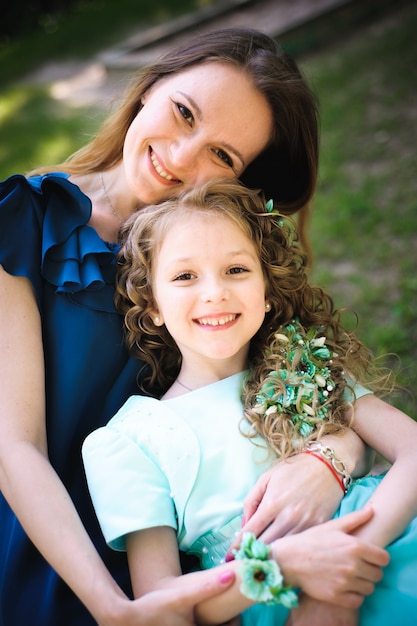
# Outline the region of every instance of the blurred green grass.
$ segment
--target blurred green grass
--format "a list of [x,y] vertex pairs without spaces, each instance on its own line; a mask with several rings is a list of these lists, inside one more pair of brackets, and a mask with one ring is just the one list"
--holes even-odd
[[[319,185],[315,201],[311,228],[315,262],[313,278],[333,294],[337,305],[358,311],[360,336],[377,354],[394,353],[399,357],[389,359],[388,364],[398,370],[400,383],[406,389],[393,402],[416,418],[414,388],[417,370],[417,54],[417,7],[409,3],[366,25],[339,35],[338,40],[312,53],[303,52],[298,59],[320,100],[322,115],[322,144]],[[134,31],[196,8],[199,4],[190,0],[153,2],[141,0],[140,16],[135,0],[90,0],[81,3],[58,23],[47,28],[44,24],[29,37],[0,47],[0,179],[16,172],[24,172],[40,164],[58,162],[82,145],[94,133],[104,114],[102,106],[74,107],[52,97],[49,85],[32,83],[26,74],[46,60],[69,60],[88,58],[100,50],[115,44]]]
[[302,59],[302,64],[321,102],[322,122],[322,142],[319,186],[314,206],[312,225],[312,240],[315,257],[313,278],[332,293],[338,306],[345,306],[359,312],[359,335],[378,355],[394,353],[400,358],[389,358],[386,363],[398,370],[398,382],[407,389],[394,403],[416,418],[414,385],[416,380],[417,338],[417,37],[417,6],[409,5],[351,34],[337,44]]

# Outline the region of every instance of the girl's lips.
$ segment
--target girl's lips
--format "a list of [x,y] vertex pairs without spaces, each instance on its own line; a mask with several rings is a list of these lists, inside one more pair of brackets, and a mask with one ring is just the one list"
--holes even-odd
[[162,165],[155,153],[151,147],[149,147],[149,155],[153,170],[158,176],[158,179],[160,179],[167,184],[174,183],[176,184],[182,181],[176,178],[175,178],[174,174],[166,170]]

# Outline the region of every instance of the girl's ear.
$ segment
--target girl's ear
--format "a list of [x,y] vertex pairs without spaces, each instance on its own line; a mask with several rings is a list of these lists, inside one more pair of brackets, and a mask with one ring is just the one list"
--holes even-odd
[[165,323],[164,322],[160,315],[156,312],[152,313],[151,312],[150,316],[155,326],[161,326]]

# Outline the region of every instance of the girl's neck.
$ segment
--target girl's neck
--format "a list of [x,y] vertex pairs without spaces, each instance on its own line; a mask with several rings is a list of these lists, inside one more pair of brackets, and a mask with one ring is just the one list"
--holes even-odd
[[196,369],[195,371],[182,367],[175,381],[161,399],[164,400],[183,395],[204,387],[211,385],[241,372],[245,368],[239,367],[230,367],[207,371],[196,376]]

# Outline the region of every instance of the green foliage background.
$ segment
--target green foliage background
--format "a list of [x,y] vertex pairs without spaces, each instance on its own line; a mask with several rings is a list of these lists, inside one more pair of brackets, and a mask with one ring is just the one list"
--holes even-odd
[[[319,186],[315,201],[311,228],[315,262],[313,278],[333,294],[337,305],[355,309],[359,315],[359,335],[378,354],[395,353],[399,358],[390,357],[387,363],[397,369],[404,391],[394,398],[395,404],[416,418],[415,393],[417,345],[417,172],[417,8],[414,3],[400,3],[399,7],[367,24],[340,34],[337,39],[313,52],[303,51],[298,59],[320,100],[322,115],[322,145]],[[127,35],[202,6],[192,0],[162,0],[157,6],[150,0],[141,0],[139,11],[137,0],[85,0],[73,3],[71,11],[60,16],[40,15],[37,28],[20,38],[0,40],[0,179],[16,172],[24,172],[40,164],[58,162],[83,144],[94,132],[104,116],[103,102],[77,107],[53,97],[50,83],[34,81],[32,72],[46,61],[78,63],[119,42]]]

